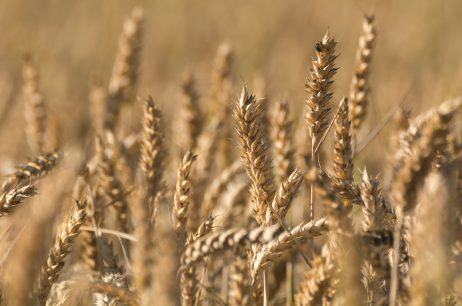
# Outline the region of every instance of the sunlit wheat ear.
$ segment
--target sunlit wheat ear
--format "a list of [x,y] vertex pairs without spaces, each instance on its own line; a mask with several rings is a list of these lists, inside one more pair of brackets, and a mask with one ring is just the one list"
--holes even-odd
[[413,144],[410,149],[409,155],[405,158],[401,166],[395,172],[395,179],[393,183],[393,197],[396,207],[403,211],[410,211],[415,207],[417,192],[418,188],[422,185],[424,180],[431,168],[431,161],[435,158],[435,154],[438,150],[443,148],[447,143],[446,139],[448,134],[449,124],[454,114],[454,110],[445,110],[443,109],[433,114],[422,128],[421,136]]
[[144,107],[143,136],[141,144],[141,167],[143,171],[143,176],[145,187],[149,196],[154,198],[163,186],[163,174],[165,166],[165,160],[166,154],[164,146],[164,137],[161,124],[162,112],[155,106],[153,98],[149,97],[145,100]]
[[27,185],[20,188],[14,188],[4,193],[0,193],[0,217],[7,215],[13,212],[15,208],[19,205],[25,200],[37,194],[37,188],[32,185]]
[[214,180],[207,188],[204,194],[204,202],[202,206],[202,216],[209,216],[217,205],[220,198],[225,192],[229,184],[238,176],[244,172],[240,160],[233,162],[233,164],[221,172],[217,179]]
[[201,133],[204,120],[199,103],[199,94],[196,87],[196,83],[193,74],[187,74],[183,79],[180,89],[181,89],[181,96],[178,127],[179,137],[179,146],[183,152],[189,149],[197,150],[196,149],[198,138]]
[[295,149],[293,143],[293,123],[290,118],[289,105],[287,101],[283,100],[277,103],[271,114],[271,135],[272,137],[275,172],[278,184],[282,183],[291,173],[295,168]]
[[192,152],[188,151],[184,156],[181,162],[178,170],[178,174],[175,193],[174,197],[172,214],[173,220],[173,225],[174,229],[182,240],[186,238],[186,230],[188,215],[188,209],[190,204],[191,198],[190,192],[191,190],[191,181],[190,174],[192,165],[196,159],[196,155]]
[[233,139],[232,120],[232,100],[234,96],[232,75],[233,57],[233,51],[230,45],[226,43],[222,43],[218,48],[216,56],[213,63],[211,81],[211,88],[209,108],[211,116],[218,118],[222,125],[221,130],[222,135],[219,141],[218,149],[219,153],[216,157],[218,164],[225,167],[230,165],[234,159],[236,151],[230,140]]
[[306,93],[307,91],[306,103],[307,107],[306,120],[308,124],[309,133],[315,146],[319,139],[328,126],[329,114],[331,109],[330,102],[333,94],[331,88],[333,83],[332,79],[337,70],[335,66],[335,60],[337,56],[335,54],[335,49],[337,42],[326,33],[322,40],[315,45],[316,56],[312,60],[312,66],[310,70],[310,75],[306,82]]
[[187,246],[182,257],[182,265],[181,269],[186,269],[204,260],[208,256],[218,254],[236,247],[247,247],[251,244],[264,243],[268,242],[280,235],[284,228],[277,224],[267,227],[260,227],[250,230],[239,228],[232,228],[220,231],[214,231],[210,234],[195,241]]
[[244,250],[238,248],[236,252],[230,267],[229,284],[229,300],[228,302],[230,306],[248,306],[250,301],[250,286],[248,280],[249,276],[248,263],[247,256]]
[[352,149],[351,136],[350,132],[351,122],[348,116],[348,98],[343,98],[339,106],[338,114],[335,120],[334,151],[333,157],[334,165],[333,169],[334,175],[333,175],[336,187],[336,191],[340,194],[344,202],[348,207],[351,203],[351,190],[357,189],[353,181],[353,170]]
[[125,190],[116,173],[114,160],[109,157],[107,153],[107,148],[105,143],[102,138],[98,136],[96,139],[97,172],[98,173],[99,191],[108,203],[114,208],[118,225],[123,232],[128,232],[128,205],[127,200],[125,197]]
[[70,253],[72,244],[79,234],[80,232],[80,227],[83,223],[85,218],[85,210],[86,202],[76,202],[76,207],[74,213],[73,211],[63,225],[60,233],[56,237],[53,245],[51,248],[46,264],[42,266],[42,271],[39,280],[38,294],[41,305],[45,305],[49,293],[52,285],[56,282],[65,263],[66,256]]
[[350,98],[350,118],[352,122],[352,131],[354,132],[358,130],[364,121],[367,114],[367,106],[368,108],[370,90],[369,82],[370,66],[373,52],[374,44],[376,37],[376,32],[373,15],[365,15],[362,27],[362,33],[360,37],[356,57],[356,63],[351,86],[349,98]]
[[26,123],[26,133],[29,146],[33,154],[39,154],[44,153],[46,141],[47,119],[47,114],[45,100],[40,88],[40,79],[38,70],[30,55],[25,55],[23,66],[23,84],[22,93],[24,102],[24,106]]
[[241,151],[241,157],[248,175],[251,180],[251,199],[254,211],[254,217],[258,224],[263,225],[268,225],[272,223],[269,205],[275,194],[271,164],[267,144],[261,125],[262,100],[256,100],[253,95],[249,95],[245,84],[242,93],[237,103],[234,111],[236,123],[236,130],[240,139]]
[[[281,183],[277,191],[271,204],[273,212],[279,215],[280,218],[284,218],[286,214],[290,207],[290,205],[298,190],[303,180],[303,174],[297,169],[295,169],[284,182]],[[276,223],[278,221],[276,216],[272,216],[272,223]]]
[[[182,300],[181,302],[182,306],[191,306],[196,305],[197,301],[196,301],[199,282],[199,278],[198,273],[195,266],[192,266],[187,269],[182,269],[180,272],[180,284]],[[198,230],[194,233],[189,234],[186,242],[186,246],[187,246],[193,243],[197,240],[208,234],[212,231],[214,218],[209,218],[199,225]]]
[[[454,270],[447,264],[451,259],[451,249],[455,237],[454,232],[454,227],[458,221],[455,216],[455,208],[454,201],[455,187],[451,178],[450,167],[449,169],[447,163],[440,172],[430,174],[422,190],[423,192],[416,210],[414,225],[411,230],[412,234],[410,242],[413,258],[410,274],[412,279],[411,288],[411,299],[409,305],[413,306],[422,305],[436,305],[441,303],[441,293],[451,292]],[[428,273],[428,266],[433,266],[432,272]]]
[[340,107],[337,117],[335,121],[335,126],[334,157],[334,174],[337,179],[343,181],[351,181],[353,178],[353,167],[352,156],[351,141],[350,130],[351,122],[348,117],[348,113],[349,107],[347,98],[343,98],[340,104],[339,109]]
[[259,273],[268,266],[271,265],[274,260],[281,256],[283,252],[296,247],[297,241],[301,243],[305,242],[309,239],[314,237],[319,236],[328,231],[327,223],[325,218],[317,220],[303,223],[293,228],[290,233],[284,232],[271,241],[260,246],[251,259],[251,272],[252,280],[254,280]]
[[379,230],[385,227],[389,227],[390,225],[386,220],[387,208],[380,187],[378,180],[370,177],[364,168],[361,186],[361,197],[363,200],[364,206],[362,206],[363,216],[362,226],[364,231],[372,231]]
[[117,52],[109,84],[107,100],[107,106],[105,122],[105,129],[113,130],[117,123],[117,119],[122,103],[129,103],[134,102],[135,93],[138,80],[139,67],[140,63],[140,56],[142,44],[142,34],[143,10],[137,7],[132,11],[130,16],[125,20],[120,38]]
[[328,249],[325,245],[322,250],[322,254],[316,257],[312,261],[312,268],[307,269],[299,285],[298,291],[295,297],[295,305],[300,306],[331,305],[335,292],[334,288],[335,284],[334,276],[336,272],[335,267]]
[[213,109],[219,109],[230,99],[231,95],[231,71],[233,60],[233,51],[230,45],[226,43],[222,43],[219,47],[215,58],[213,64],[211,79],[211,101]]
[[18,166],[16,171],[8,176],[6,181],[2,184],[2,192],[9,192],[11,188],[24,186],[33,183],[40,178],[45,176],[52,170],[56,167],[60,159],[60,154],[57,152],[53,152],[37,156],[34,160],[33,160],[25,164]]

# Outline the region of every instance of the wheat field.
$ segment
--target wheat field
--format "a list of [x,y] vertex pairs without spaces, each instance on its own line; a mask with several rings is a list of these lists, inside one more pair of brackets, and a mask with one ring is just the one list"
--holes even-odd
[[284,305],[291,306],[462,305],[462,77],[460,1],[447,1],[443,7],[439,1],[254,1],[160,1],[68,2],[23,0],[15,2],[0,1],[0,24],[4,30],[0,48],[0,305],[106,305],[118,306],[183,305]]

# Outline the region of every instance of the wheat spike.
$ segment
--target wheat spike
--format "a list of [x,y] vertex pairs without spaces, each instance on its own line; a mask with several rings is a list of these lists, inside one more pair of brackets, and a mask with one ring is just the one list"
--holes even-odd
[[243,169],[240,161],[236,161],[227,168],[221,172],[217,179],[214,180],[205,192],[204,197],[204,203],[202,207],[202,215],[205,216],[210,215],[217,204],[217,202],[221,196],[226,190],[230,182],[242,173]]
[[7,215],[12,213],[15,208],[28,198],[33,196],[37,194],[37,188],[32,185],[28,185],[20,188],[14,188],[5,193],[0,194],[0,217]]
[[[408,305],[414,306],[419,305],[437,305],[441,303],[441,295],[451,290],[452,284],[452,275],[453,269],[448,265],[450,253],[450,248],[454,240],[454,227],[457,221],[454,213],[453,196],[455,193],[455,186],[451,182],[449,178],[449,169],[444,169],[442,172],[430,175],[425,185],[420,202],[416,208],[416,212],[414,225],[412,229],[412,237],[410,242],[413,253],[413,259],[410,272],[412,281],[411,286],[411,299]],[[433,267],[431,273],[428,273],[429,264]]]
[[180,148],[184,151],[188,149],[196,150],[198,138],[202,130],[203,118],[199,103],[199,95],[196,88],[196,84],[193,75],[187,74],[184,78],[181,85],[181,99],[179,129],[180,133],[179,144]]
[[333,83],[332,79],[337,70],[334,63],[337,56],[335,54],[335,49],[337,42],[333,39],[327,33],[320,42],[315,45],[316,57],[313,58],[312,63],[312,68],[310,72],[310,77],[306,83],[307,98],[306,99],[307,111],[306,118],[308,125],[309,131],[314,147],[318,142],[318,138],[327,129],[328,123],[328,117],[330,110],[329,102],[332,97],[332,93],[331,88]]
[[148,97],[145,102],[144,107],[143,137],[141,145],[141,166],[144,175],[146,188],[148,189],[148,194],[153,197],[158,193],[163,184],[163,177],[165,152],[164,145],[164,137],[161,128],[161,119],[162,115],[160,110],[156,107],[152,98]]
[[122,103],[128,103],[133,102],[135,95],[136,87],[138,79],[138,73],[140,62],[140,56],[142,41],[142,33],[143,11],[137,7],[132,11],[130,16],[125,20],[119,42],[117,53],[109,83],[107,102],[107,106],[105,122],[105,129],[112,130],[115,128]]
[[[181,270],[180,281],[181,293],[182,299],[181,304],[184,306],[192,306],[196,304],[197,293],[198,287],[198,277],[196,267],[191,266],[187,269]],[[213,222],[214,218],[210,217],[199,226],[198,230],[194,233],[190,234],[187,240],[186,245],[190,244],[211,232],[213,227]]]
[[243,250],[237,250],[234,258],[230,266],[228,302],[230,306],[248,306],[250,301],[250,287],[248,283],[249,272],[248,269],[248,260],[246,255]]
[[[93,291],[96,293],[102,293],[107,296],[115,299],[128,306],[138,306],[138,300],[136,296],[126,288],[116,286],[112,284],[105,283],[99,282],[95,282],[92,287]],[[118,305],[113,302],[108,305]]]
[[351,146],[350,125],[351,123],[348,117],[348,99],[344,97],[341,102],[339,107],[340,109],[337,117],[335,121],[335,134],[334,157],[333,155],[334,163],[334,175],[337,180],[342,181],[352,181],[353,177],[353,172],[352,153]]
[[211,255],[239,246],[244,246],[253,243],[260,243],[267,242],[273,239],[282,232],[283,228],[277,224],[269,227],[259,227],[250,231],[243,229],[233,228],[223,231],[216,231],[207,236],[197,240],[186,248],[182,257],[182,269],[188,268],[190,266],[205,258],[206,256]]
[[325,306],[331,305],[335,291],[332,286],[334,281],[335,266],[333,262],[328,248],[325,246],[323,249],[322,254],[316,257],[312,261],[312,268],[307,270],[304,274],[303,279],[300,283],[298,292],[295,296],[295,306],[316,306],[320,305]]
[[40,155],[32,161],[25,164],[19,166],[15,172],[9,175],[7,179],[2,186],[2,192],[8,192],[12,188],[34,183],[38,179],[44,176],[50,172],[57,164],[60,158],[59,152],[53,152],[41,155]]
[[418,187],[422,184],[426,175],[431,168],[431,162],[434,158],[435,153],[447,143],[446,139],[448,131],[448,125],[452,118],[454,113],[450,108],[448,111],[442,110],[433,114],[423,127],[421,136],[410,149],[409,156],[403,161],[403,165],[396,172],[393,188],[393,196],[396,206],[403,210],[409,211],[413,209],[415,205],[416,195]]
[[24,59],[23,68],[23,86],[22,91],[25,108],[26,130],[27,138],[31,151],[35,154],[41,154],[45,151],[47,120],[47,114],[45,100],[43,94],[41,93],[39,84],[40,80],[39,73],[30,55],[26,55]]
[[182,161],[179,166],[178,175],[175,194],[174,195],[173,212],[172,210],[173,223],[174,229],[180,237],[185,237],[188,214],[188,209],[191,199],[190,195],[191,183],[190,175],[191,167],[193,163],[196,159],[196,155],[192,152],[188,151],[184,156]]
[[280,184],[295,170],[295,149],[292,143],[292,127],[293,123],[289,117],[289,105],[287,101],[283,100],[278,102],[272,113],[271,120],[271,129],[272,141],[274,148],[274,160],[276,177],[276,181]]
[[[286,180],[281,184],[276,193],[273,200],[271,205],[273,209],[274,213],[278,214],[281,219],[285,217],[286,214],[290,207],[290,205],[298,190],[303,180],[303,174],[297,169],[295,169]],[[272,219],[271,223],[275,224],[278,220],[276,216],[272,216],[273,220]]]
[[271,241],[260,246],[258,252],[255,253],[252,259],[251,270],[251,275],[253,281],[259,273],[269,265],[285,251],[294,248],[296,245],[296,241],[302,243],[311,238],[321,235],[328,230],[325,217],[320,219],[300,224],[288,232],[284,232]]
[[350,117],[352,124],[352,131],[354,132],[358,130],[364,121],[367,113],[368,99],[370,89],[369,88],[369,82],[370,66],[375,40],[377,35],[374,23],[374,15],[365,15],[362,27],[362,33],[360,37],[356,57],[356,63],[351,85],[350,94]]
[[52,286],[56,281],[65,263],[65,259],[69,253],[73,242],[78,236],[80,231],[80,227],[83,223],[86,216],[85,212],[86,202],[76,202],[76,210],[71,214],[63,225],[61,232],[56,237],[53,245],[48,256],[46,264],[42,266],[42,270],[40,275],[38,289],[38,296],[41,304],[45,305],[47,298]]
[[106,150],[106,146],[101,137],[96,137],[96,153],[98,160],[97,169],[99,181],[100,191],[108,202],[110,202],[116,211],[118,224],[124,232],[128,232],[128,203],[124,196],[125,190],[124,192],[123,186],[116,174],[114,162],[107,154]]
[[263,225],[271,225],[272,215],[269,206],[275,192],[271,170],[271,161],[269,158],[267,143],[260,127],[261,122],[262,100],[256,100],[254,96],[248,94],[247,87],[245,84],[235,109],[236,129],[240,139],[242,161],[251,180],[251,199],[254,211],[254,217],[258,224]]
[[362,223],[364,231],[372,231],[381,229],[387,225],[385,221],[385,217],[387,212],[387,209],[385,205],[385,201],[381,193],[379,183],[376,179],[370,178],[366,170],[364,168],[361,189],[361,196],[363,200],[364,205],[362,208],[364,218]]

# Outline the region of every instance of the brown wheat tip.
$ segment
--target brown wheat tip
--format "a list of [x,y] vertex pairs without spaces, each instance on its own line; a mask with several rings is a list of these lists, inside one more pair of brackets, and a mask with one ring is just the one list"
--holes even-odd
[[10,214],[14,209],[26,199],[33,196],[37,194],[37,188],[32,185],[28,185],[20,188],[14,188],[5,193],[0,194],[0,217]]
[[307,96],[306,100],[307,110],[306,118],[308,125],[310,135],[314,144],[316,145],[318,138],[328,128],[328,117],[330,110],[329,102],[331,99],[333,94],[331,90],[332,84],[333,83],[332,79],[337,70],[335,66],[335,60],[337,56],[335,54],[335,49],[337,42],[326,33],[322,40],[315,45],[316,57],[313,58],[312,63],[312,68],[310,72],[310,76],[307,80],[306,86]]
[[247,87],[245,84],[235,109],[236,129],[240,139],[242,160],[252,183],[251,186],[251,199],[254,211],[254,217],[259,225],[268,225],[267,215],[270,215],[270,202],[273,198],[275,191],[271,169],[271,161],[269,157],[267,145],[261,126],[262,100],[256,100],[254,96],[248,94]]
[[357,51],[355,71],[352,80],[350,92],[350,118],[352,122],[352,130],[355,131],[359,129],[366,116],[367,112],[369,90],[369,83],[370,65],[372,58],[374,43],[377,35],[374,23],[374,15],[365,15],[362,27],[362,33],[359,39],[359,43]]
[[44,305],[45,304],[52,285],[56,282],[65,263],[64,261],[67,255],[70,253],[72,244],[79,234],[81,225],[82,225],[86,216],[85,212],[86,206],[86,202],[76,202],[76,210],[69,216],[64,224],[62,229],[58,236],[56,236],[54,243],[50,251],[46,264],[42,266],[42,270],[40,275],[38,289],[38,294],[40,302]]

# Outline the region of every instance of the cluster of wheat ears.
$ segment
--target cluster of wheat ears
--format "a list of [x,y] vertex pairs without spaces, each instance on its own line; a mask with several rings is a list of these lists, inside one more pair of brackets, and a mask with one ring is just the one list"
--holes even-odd
[[[180,87],[179,113],[174,115],[178,147],[167,148],[162,114],[152,97],[136,97],[142,38],[142,11],[137,7],[125,21],[108,87],[96,80],[90,95],[93,132],[79,171],[72,169],[73,191],[71,196],[59,188],[68,179],[58,175],[51,178],[73,155],[66,152],[58,131],[47,119],[47,107],[39,83],[38,71],[31,57],[25,57],[23,72],[23,95],[27,141],[34,157],[4,178],[0,193],[0,221],[2,230],[1,281],[1,305],[399,305],[457,305],[462,248],[462,153],[461,131],[455,119],[462,107],[462,98],[451,99],[413,118],[405,111],[394,112],[396,132],[389,143],[393,151],[380,178],[371,177],[365,169],[354,168],[355,157],[374,137],[391,116],[363,138],[358,133],[367,114],[370,93],[369,76],[376,32],[373,15],[364,17],[350,92],[337,106],[332,102],[337,42],[328,33],[315,45],[306,84],[306,114],[301,122],[298,145],[287,101],[270,103],[252,94],[246,84],[238,97],[231,70],[233,53],[227,44],[220,47],[213,65],[212,87],[201,99],[192,75],[186,76]],[[124,127],[123,118],[136,105],[143,107],[142,131]],[[332,154],[328,154],[325,140],[331,130],[334,138]],[[32,202],[41,196],[40,204]]]

